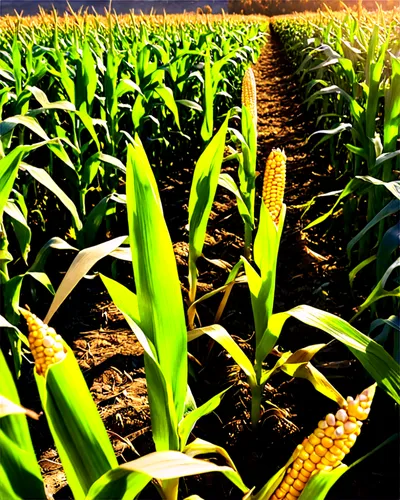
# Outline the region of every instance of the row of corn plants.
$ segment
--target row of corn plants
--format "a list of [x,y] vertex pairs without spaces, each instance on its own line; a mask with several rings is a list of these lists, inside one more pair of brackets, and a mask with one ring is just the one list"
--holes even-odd
[[[20,98],[20,113],[3,119],[5,130],[0,174],[2,227],[2,286],[7,292],[5,303],[10,316],[0,316],[0,328],[7,328],[13,349],[15,370],[18,374],[22,352],[31,362],[42,405],[69,483],[75,499],[135,499],[151,481],[163,499],[176,499],[180,495],[179,482],[185,476],[216,472],[224,474],[248,499],[321,499],[348,467],[342,463],[360,433],[362,423],[369,415],[376,384],[398,404],[400,383],[398,364],[379,344],[338,317],[309,306],[295,304],[286,312],[274,311],[277,259],[286,210],[283,200],[286,160],[284,151],[272,150],[266,165],[259,213],[256,209],[257,110],[254,76],[248,68],[243,81],[241,109],[228,103],[219,111],[216,95],[215,73],[222,68],[206,41],[199,72],[204,71],[203,97],[213,111],[199,122],[201,140],[188,201],[189,287],[186,312],[170,235],[164,217],[149,142],[152,137],[130,122],[118,145],[123,154],[111,148],[101,152],[108,138],[97,136],[97,127],[106,128],[107,116],[94,117],[99,80],[90,106],[87,97],[77,106],[76,96],[83,90],[88,94],[92,80],[82,62],[94,56],[89,44],[82,43],[76,53],[77,73],[55,56],[59,66],[52,72],[53,84],[63,77],[72,95],[68,97],[62,92],[50,98],[36,85]],[[226,390],[197,407],[188,376],[188,351],[192,342],[206,335],[222,346],[245,374],[252,394],[251,418],[255,433],[263,410],[265,385],[279,370],[291,377],[307,378],[317,390],[340,405],[337,412],[320,421],[314,432],[297,447],[290,459],[257,491],[245,484],[229,455],[219,444],[192,437],[198,419],[216,409]],[[155,452],[120,466],[70,346],[48,323],[77,284],[106,255],[131,261],[135,286],[131,291],[116,279],[100,274],[102,282],[143,348]],[[70,197],[60,187],[55,171],[42,165],[40,152],[48,150],[61,161],[76,147],[81,155],[97,147],[96,140],[101,144],[93,167],[98,186],[107,186],[109,199],[127,208],[118,215],[125,234],[96,245],[94,239],[84,244],[76,236],[75,245],[56,236],[46,243],[27,272],[12,276],[6,229],[14,231],[21,250],[30,251],[29,198],[20,176],[27,174],[49,190],[83,225],[72,230],[75,235],[89,223],[88,235],[101,228],[96,204],[85,220]],[[8,350],[0,356],[1,397],[0,430],[2,449],[0,492],[6,498],[47,498],[29,434],[26,418],[38,416],[21,407],[11,371]],[[233,263],[224,286],[200,297],[197,289],[198,261],[202,256],[211,209],[218,188],[230,191],[235,198],[243,223],[244,242],[243,257]],[[325,376],[312,364],[313,357],[328,344],[322,343],[291,352],[279,350],[279,338],[289,316],[318,329],[346,345],[377,383],[352,398],[345,399]],[[29,275],[53,291],[42,265],[51,247],[78,252],[56,292],[43,322],[32,312],[18,306],[22,279]],[[224,309],[237,282],[247,283],[251,301],[255,334],[252,359],[247,356],[229,333],[229,321],[224,319]],[[198,305],[217,293],[222,297],[214,325],[202,326]],[[108,15],[107,21],[114,27],[107,33],[114,41],[136,26],[134,17],[125,23]],[[96,32],[88,29],[88,18],[76,16],[71,27],[73,43]],[[50,53],[68,26],[55,20],[51,36]],[[8,40],[20,55],[19,35],[32,28],[19,19],[18,32]],[[223,161],[237,162],[237,175],[231,177],[221,172]],[[55,129],[39,122],[39,115],[56,117]],[[157,89],[165,68],[158,68],[150,79]],[[65,111],[71,120],[71,136],[63,135]],[[219,455],[226,465],[218,465],[201,455]],[[156,29],[169,29],[167,17],[155,22]],[[29,115],[31,94],[41,104]],[[205,24],[210,40],[220,28]],[[119,53],[120,65],[128,63],[129,52]],[[20,315],[26,319],[28,336],[18,322]],[[158,118],[162,128],[169,118],[168,112]],[[142,96],[138,93],[131,107],[140,106]],[[29,140],[33,133],[42,137],[39,144]],[[8,215],[16,206],[23,218]],[[176,38],[187,27],[177,24]],[[143,65],[146,71],[154,60],[150,57]],[[79,162],[76,156],[70,167],[72,173]],[[201,31],[204,25],[192,26],[193,32]],[[147,32],[146,19],[139,29]],[[230,154],[223,158],[228,142]],[[38,197],[42,192],[33,182]],[[242,76],[246,65],[240,64]]]
[[[359,280],[369,282],[370,294],[364,295],[352,322],[369,309],[372,322],[371,331],[376,336],[377,328],[384,326],[379,336],[384,341],[392,331],[397,339],[399,327],[398,315],[400,290],[398,280],[400,227],[398,221],[400,206],[400,185],[399,181],[400,161],[400,70],[399,11],[370,13],[360,10],[356,13],[348,9],[342,13],[328,11],[296,18],[290,17],[276,18],[272,24],[274,32],[278,35],[295,67],[297,76],[302,85],[305,99],[304,107],[315,115],[315,129],[309,138],[313,148],[319,148],[323,143],[338,181],[338,190],[323,194],[337,198],[326,213],[308,225],[306,230],[335,216],[341,211],[348,243],[347,250],[350,263],[349,279],[352,286]],[[312,199],[310,206],[318,200]]]
[[[189,19],[174,17],[103,16],[68,14],[60,17],[54,12],[50,14],[42,13],[37,22],[21,17],[3,19],[0,24],[0,140],[1,169],[0,238],[0,268],[2,277],[4,317],[15,325],[18,320],[18,305],[23,281],[38,282],[54,293],[50,278],[45,272],[45,264],[51,249],[78,251],[103,240],[106,233],[117,236],[125,216],[125,196],[119,196],[116,191],[125,180],[127,145],[136,133],[141,138],[152,166],[160,176],[165,169],[189,168],[194,162],[188,151],[201,152],[209,142],[214,128],[238,99],[245,64],[256,61],[265,37],[263,19],[249,25],[240,17],[227,18],[217,22],[195,16]],[[13,332],[9,331],[17,368],[21,361],[20,344]],[[17,239],[19,248],[9,252],[9,241]]]
[[[260,364],[277,342],[285,320],[291,316],[325,331],[348,346],[384,390],[397,401],[399,385],[398,365],[379,345],[341,319],[308,306],[298,306],[286,312],[272,314],[275,279],[276,256],[285,213],[283,198],[285,158],[280,150],[272,152],[267,164],[259,225],[254,243],[254,264],[242,257],[252,298],[256,331],[258,322],[264,332],[255,349],[256,357],[253,365],[221,324],[187,331],[182,295],[171,241],[163,214],[156,181],[142,145],[137,136],[128,149],[126,196],[128,208],[128,237],[135,280],[135,293],[111,278],[100,276],[112,298],[143,347],[155,452],[125,464],[118,465],[105,429],[97,412],[72,351],[60,335],[47,324],[72,288],[87,271],[88,265],[78,255],[57,291],[44,322],[28,310],[19,308],[28,325],[28,336],[17,330],[19,337],[29,347],[34,363],[34,374],[45,413],[74,498],[101,499],[135,498],[151,480],[164,499],[178,499],[180,477],[215,472],[223,473],[247,498],[262,499],[324,498],[328,490],[348,468],[342,463],[360,434],[362,423],[369,415],[376,384],[362,392],[356,399],[343,397],[309,361],[327,344],[308,346],[294,353],[286,352],[268,369]],[[290,375],[309,379],[317,389],[338,403],[340,409],[319,422],[314,432],[298,446],[286,464],[257,492],[245,485],[230,457],[222,447],[199,438],[189,440],[197,420],[217,408],[225,390],[198,407],[188,384],[188,342],[206,333],[226,349],[247,375],[256,405],[260,407],[263,385],[279,368]],[[45,490],[35,460],[24,413],[32,413],[20,406],[12,377],[2,357],[2,364],[2,439],[4,443],[3,461],[0,468],[4,493],[10,498],[25,498],[34,491],[37,498],[45,498]],[[224,146],[228,119],[205,151],[211,167],[215,148]],[[227,463],[221,466],[198,457],[207,454],[219,454]],[[256,409],[252,424],[257,425],[260,409]],[[2,317],[2,326],[11,326]],[[202,167],[202,157],[195,167]],[[256,377],[261,366],[261,379]]]

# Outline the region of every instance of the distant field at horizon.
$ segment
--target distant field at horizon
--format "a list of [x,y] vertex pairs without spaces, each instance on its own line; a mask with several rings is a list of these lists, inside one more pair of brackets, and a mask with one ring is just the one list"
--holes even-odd
[[[113,0],[112,7],[117,13],[126,13],[133,9],[138,12],[149,13],[152,8],[161,14],[164,10],[168,13],[177,13],[185,11],[195,11],[200,7],[207,5],[211,6],[214,13],[220,13],[222,8],[227,12],[228,4],[228,0]],[[35,0],[25,0],[21,1],[11,0],[0,0],[0,15],[5,15],[23,11],[24,15],[33,15],[37,13],[39,5],[45,9],[52,9],[53,4],[59,12],[63,12],[68,8],[66,0],[45,0],[41,1]],[[94,0],[90,1],[80,0],[70,0],[69,3],[75,11],[82,6],[86,8],[93,6],[98,13],[103,13],[105,8],[109,8],[110,0]]]

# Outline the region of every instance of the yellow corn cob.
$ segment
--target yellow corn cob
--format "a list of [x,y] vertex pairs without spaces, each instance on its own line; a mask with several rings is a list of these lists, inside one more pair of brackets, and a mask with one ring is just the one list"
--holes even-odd
[[257,97],[256,84],[254,74],[252,68],[248,68],[245,73],[243,78],[242,85],[242,105],[245,106],[249,110],[255,126],[257,130]]
[[30,347],[35,363],[36,372],[40,375],[45,375],[48,368],[51,365],[61,361],[66,357],[66,350],[61,336],[57,334],[55,330],[42,322],[38,317],[27,310],[20,308],[20,312],[24,317],[27,323],[29,332],[28,339]]
[[273,149],[268,157],[264,174],[262,198],[275,224],[279,224],[279,218],[282,207],[283,201],[286,177],[286,156],[283,150],[277,149]]
[[325,419],[320,421],[314,432],[297,447],[297,457],[287,470],[284,479],[269,500],[296,500],[301,494],[309,479],[320,470],[329,471],[341,465],[343,459],[349,452],[361,431],[362,421],[368,417],[377,384],[373,384],[354,399],[348,396],[346,405],[337,411],[336,415],[328,414]]

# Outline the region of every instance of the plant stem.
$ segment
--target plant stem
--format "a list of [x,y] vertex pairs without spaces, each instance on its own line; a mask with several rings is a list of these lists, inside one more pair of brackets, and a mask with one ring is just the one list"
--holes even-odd
[[250,249],[251,251],[252,237],[252,231],[251,227],[247,224],[245,224],[245,235],[244,242],[245,240],[244,253],[244,257],[248,260],[252,259],[251,258],[251,254]]
[[178,496],[179,484],[179,478],[175,478],[163,481],[162,487],[165,500],[177,500]]
[[251,387],[252,396],[251,407],[251,419],[253,428],[257,427],[261,412],[261,402],[263,390],[263,386],[259,385],[256,385]]
[[196,307],[190,307],[196,299],[197,283],[197,272],[196,261],[189,256],[189,292],[188,296],[189,300],[189,308],[187,312],[188,321],[188,325],[190,330],[194,329],[194,321],[196,313]]
[[8,268],[8,264],[12,259],[12,258],[8,251],[8,241],[4,226],[2,221],[0,217],[0,271],[3,273],[7,280],[9,279]]

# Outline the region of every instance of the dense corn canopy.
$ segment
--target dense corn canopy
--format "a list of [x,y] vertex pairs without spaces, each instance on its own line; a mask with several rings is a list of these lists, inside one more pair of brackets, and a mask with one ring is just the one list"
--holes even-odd
[[301,493],[310,478],[320,470],[329,471],[341,465],[343,459],[350,451],[361,431],[362,421],[367,419],[376,388],[376,384],[366,389],[354,399],[348,396],[346,406],[338,410],[335,415],[329,414],[319,422],[314,432],[297,447],[297,457],[288,469],[282,482],[270,500],[295,500]]
[[66,350],[63,344],[63,340],[61,336],[57,334],[55,330],[42,322],[37,316],[24,309],[20,308],[20,311],[26,320],[29,332],[28,339],[30,347],[35,363],[35,367],[38,374],[44,376],[48,368],[52,365],[64,359],[66,355]]
[[286,177],[286,157],[285,153],[279,149],[273,149],[268,157],[264,175],[262,198],[275,224],[279,224],[279,218],[282,207]]

